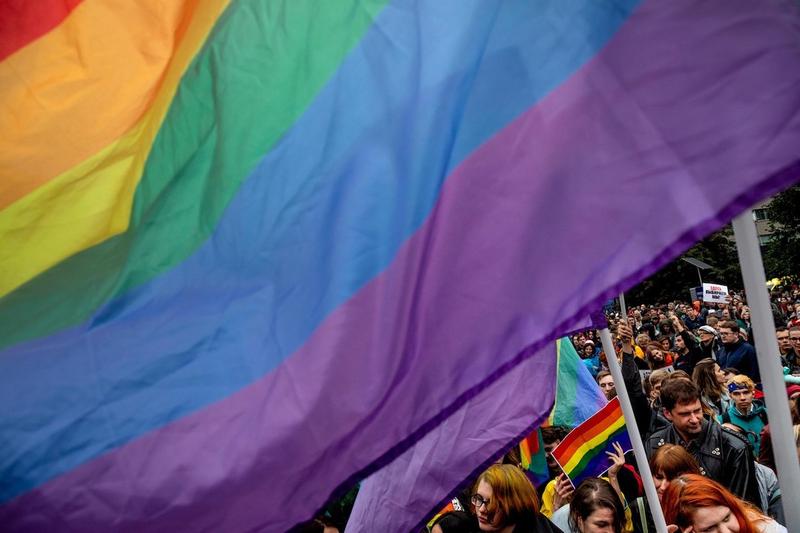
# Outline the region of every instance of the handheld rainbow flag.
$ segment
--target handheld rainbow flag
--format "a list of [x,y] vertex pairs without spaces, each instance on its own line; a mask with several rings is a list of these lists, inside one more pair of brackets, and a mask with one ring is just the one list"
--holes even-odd
[[567,435],[564,439],[553,451],[553,455],[575,487],[585,478],[599,476],[609,468],[610,462],[606,452],[614,452],[613,443],[618,442],[626,452],[631,449],[631,445],[618,397],[614,399]]
[[546,458],[546,454],[540,427],[536,430],[524,438],[519,444],[521,460],[521,465],[526,471],[533,482],[537,486],[549,479],[549,475]]
[[[800,49],[797,7],[784,1],[590,0],[503,1],[315,0],[7,0],[0,2],[0,520],[6,531],[286,531],[324,507],[329,498],[398,457],[502,378],[516,379],[524,363],[539,353],[546,372],[526,381],[539,395],[522,428],[550,412],[555,385],[553,343],[618,293],[641,280],[743,210],[800,177]],[[526,433],[505,423],[521,403],[497,405],[487,398],[491,433]]]

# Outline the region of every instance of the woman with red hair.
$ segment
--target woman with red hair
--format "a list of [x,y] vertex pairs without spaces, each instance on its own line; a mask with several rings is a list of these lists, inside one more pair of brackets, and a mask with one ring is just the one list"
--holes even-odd
[[700,475],[687,474],[674,479],[666,491],[662,502],[666,523],[676,525],[685,533],[786,533],[786,529],[751,505],[739,499],[718,483]]

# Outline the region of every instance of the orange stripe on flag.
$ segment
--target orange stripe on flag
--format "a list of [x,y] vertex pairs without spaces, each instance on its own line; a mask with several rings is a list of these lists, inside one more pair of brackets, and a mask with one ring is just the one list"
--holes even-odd
[[104,148],[131,128],[142,116],[154,99],[175,50],[193,16],[198,0],[93,0],[81,3],[63,23],[33,43],[0,62],[0,208],[8,205]]

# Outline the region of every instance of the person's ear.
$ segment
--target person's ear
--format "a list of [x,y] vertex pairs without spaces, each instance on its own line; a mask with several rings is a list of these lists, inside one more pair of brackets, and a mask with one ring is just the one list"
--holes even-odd
[[673,421],[672,415],[671,415],[670,411],[665,408],[663,408],[663,413],[666,419],[671,422]]

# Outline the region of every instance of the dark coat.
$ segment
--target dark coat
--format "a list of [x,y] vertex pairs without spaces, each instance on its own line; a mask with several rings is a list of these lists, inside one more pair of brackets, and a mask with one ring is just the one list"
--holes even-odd
[[681,444],[699,463],[702,474],[720,483],[736,495],[760,507],[760,498],[752,452],[747,440],[735,433],[724,429],[717,422],[703,421],[701,435],[687,444],[680,437],[672,424],[652,434],[644,443],[649,458],[657,448],[667,444]]
[[755,350],[753,346],[741,340],[732,345],[724,345],[722,350],[717,357],[717,361],[721,368],[736,368],[740,372],[750,377],[754,382],[760,382],[760,375]]

